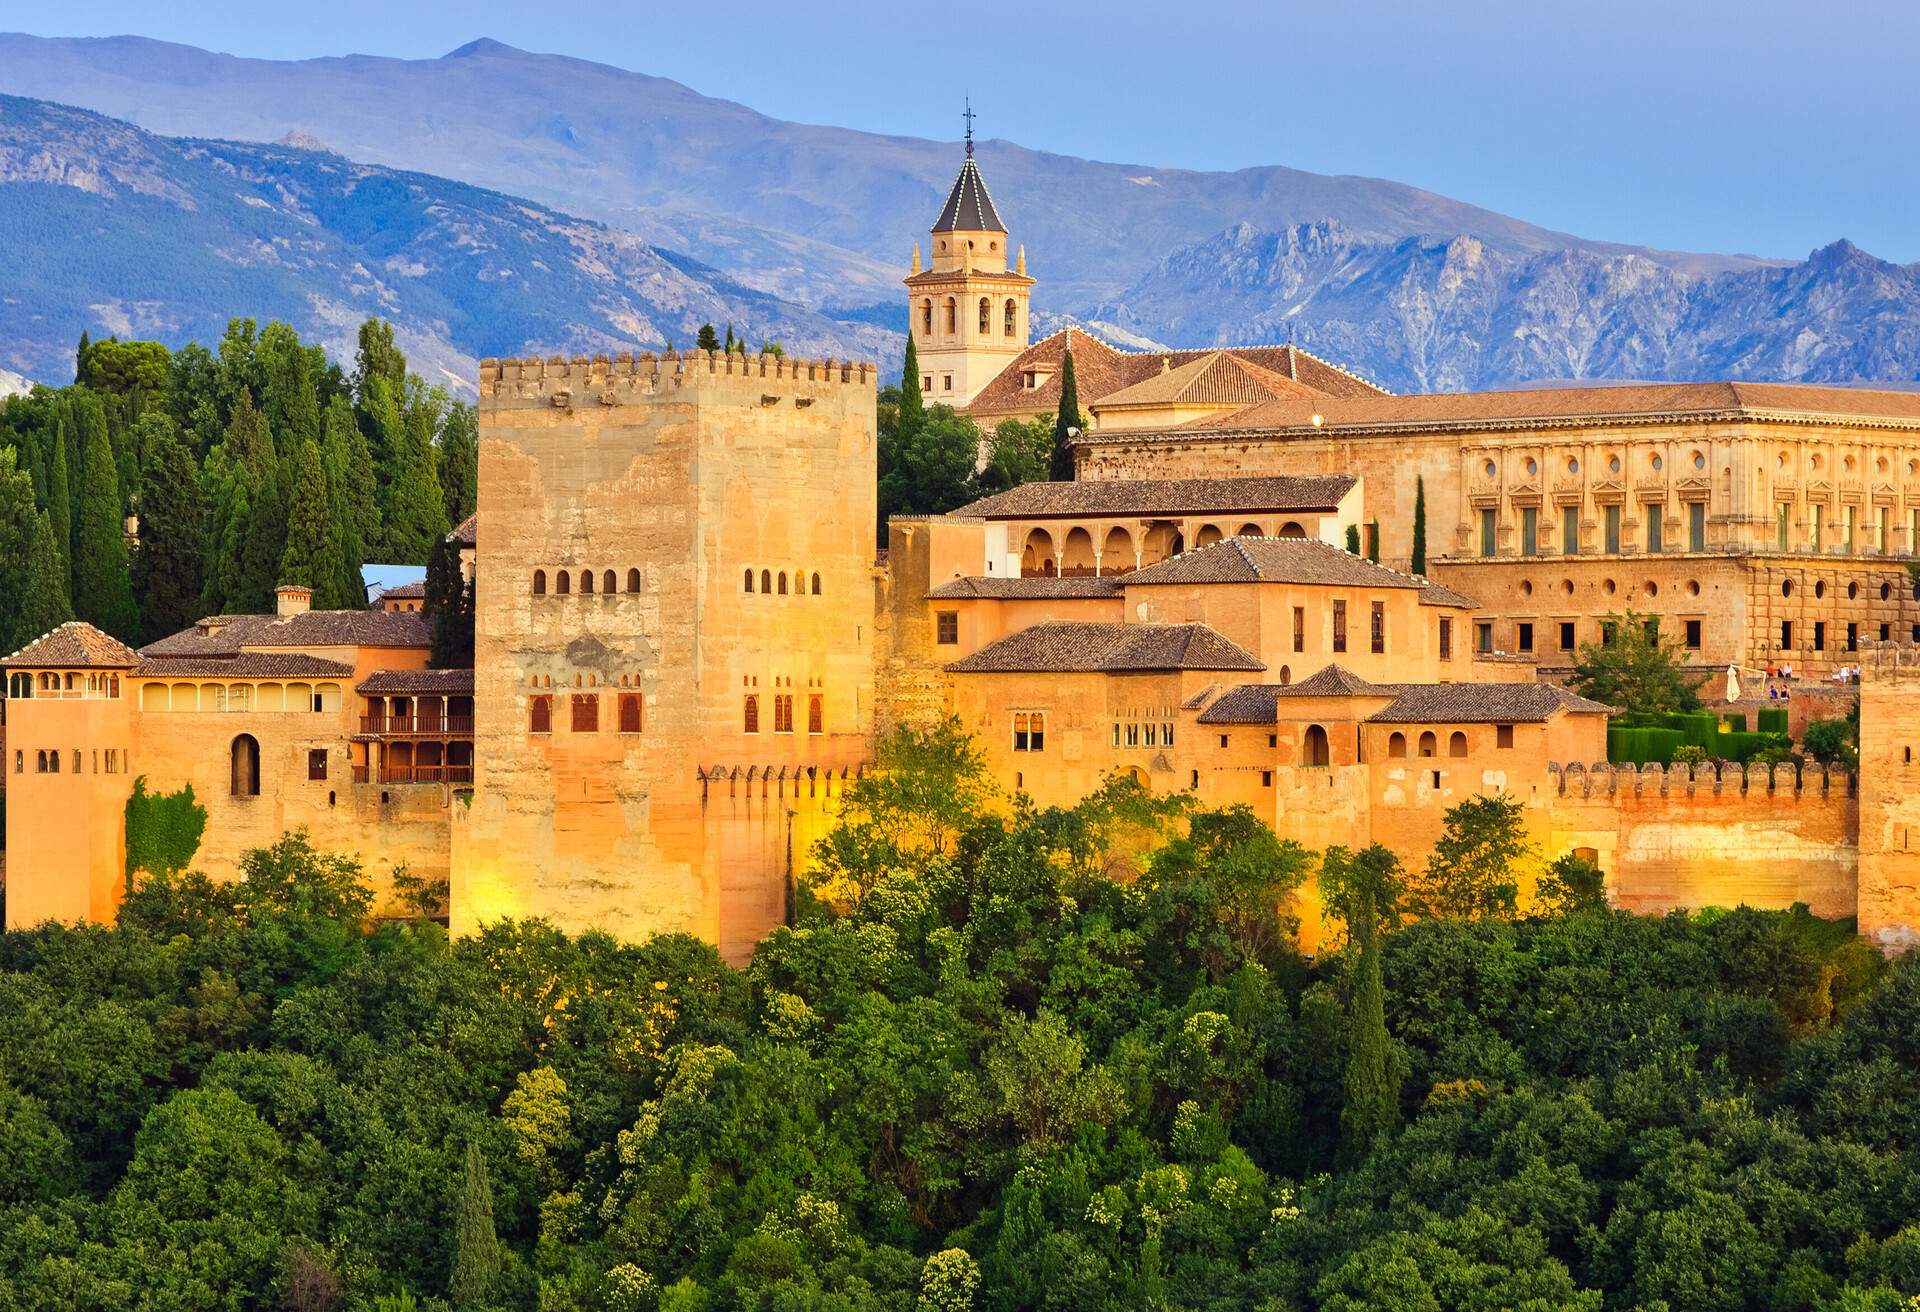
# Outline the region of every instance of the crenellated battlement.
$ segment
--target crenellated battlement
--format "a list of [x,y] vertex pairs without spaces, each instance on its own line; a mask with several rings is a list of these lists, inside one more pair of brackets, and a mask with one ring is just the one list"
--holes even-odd
[[1558,796],[1597,799],[1628,797],[1676,797],[1696,799],[1771,797],[1776,800],[1840,799],[1858,797],[1858,779],[1854,771],[1815,765],[1797,767],[1791,763],[1745,766],[1730,762],[1664,766],[1655,762],[1640,766],[1602,761],[1591,764],[1550,762],[1547,767]]
[[509,400],[549,400],[556,406],[569,407],[589,403],[612,405],[708,380],[753,384],[782,393],[803,384],[852,386],[870,389],[877,386],[877,365],[867,362],[802,359],[770,354],[752,355],[698,349],[684,352],[648,352],[481,360],[479,367],[479,393],[483,405]]
[[1857,657],[1864,679],[1870,670],[1874,678],[1920,679],[1920,645],[1908,642],[1874,642],[1862,640]]

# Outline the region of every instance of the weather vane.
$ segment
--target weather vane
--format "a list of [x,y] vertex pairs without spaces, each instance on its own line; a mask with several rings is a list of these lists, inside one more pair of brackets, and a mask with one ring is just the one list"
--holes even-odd
[[971,159],[973,155],[973,121],[975,115],[970,106],[970,95],[965,98],[965,108],[962,117],[966,120],[965,141],[965,153],[967,158]]

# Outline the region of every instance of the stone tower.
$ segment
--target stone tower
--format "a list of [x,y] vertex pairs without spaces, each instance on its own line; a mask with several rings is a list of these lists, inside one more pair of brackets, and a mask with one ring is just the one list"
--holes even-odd
[[914,249],[912,271],[907,279],[910,319],[926,403],[965,406],[1029,344],[1029,301],[1033,281],[1026,273],[1023,247],[1012,272],[1008,271],[1009,238],[974,158],[970,127],[963,164],[930,234],[930,264],[923,268],[919,246]]
[[1859,734],[1858,927],[1861,934],[1884,951],[1893,952],[1920,946],[1920,653],[1913,648],[1881,644],[1873,650],[1872,664],[1862,672],[1859,702]]
[[737,960],[786,915],[790,871],[804,861],[831,793],[872,754],[875,482],[874,372],[871,366],[694,351],[683,355],[481,361],[475,684],[475,785],[470,808],[453,807],[453,929],[463,933],[503,916],[544,916],[571,932],[600,928],[631,940],[672,930],[700,935]]

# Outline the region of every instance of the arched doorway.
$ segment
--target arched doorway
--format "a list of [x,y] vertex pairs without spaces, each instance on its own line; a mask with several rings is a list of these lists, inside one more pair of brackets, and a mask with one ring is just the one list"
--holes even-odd
[[1303,737],[1302,748],[1302,765],[1310,767],[1327,767],[1330,763],[1329,739],[1326,730],[1321,726],[1316,724],[1308,726]]
[[1054,576],[1058,571],[1052,537],[1044,528],[1034,528],[1028,535],[1023,549],[1021,570],[1022,576]]
[[1455,731],[1450,735],[1449,744],[1449,757],[1464,757],[1468,755],[1467,737],[1463,731]]
[[251,734],[240,734],[233,739],[230,749],[230,795],[238,797],[258,796],[260,791],[260,752],[257,740]]

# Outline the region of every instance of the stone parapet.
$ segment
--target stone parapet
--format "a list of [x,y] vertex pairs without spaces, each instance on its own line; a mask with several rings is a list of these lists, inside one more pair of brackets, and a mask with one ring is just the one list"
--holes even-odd
[[686,352],[534,357],[519,359],[484,359],[480,362],[478,385],[482,405],[513,400],[547,400],[563,408],[591,400],[611,406],[631,395],[650,395],[703,378],[774,384],[843,384],[872,388],[877,382],[878,366],[869,362],[800,359],[770,354],[752,356],[716,351],[695,350]]
[[1548,762],[1547,769],[1558,796],[1588,798],[1647,796],[1700,798],[1743,797],[1764,793],[1782,800],[1858,797],[1858,780],[1853,771],[1821,766],[1796,767],[1793,763],[1745,766],[1730,762],[1711,762],[1698,766],[1596,762],[1591,764]]

